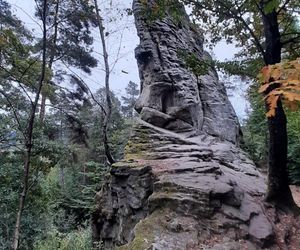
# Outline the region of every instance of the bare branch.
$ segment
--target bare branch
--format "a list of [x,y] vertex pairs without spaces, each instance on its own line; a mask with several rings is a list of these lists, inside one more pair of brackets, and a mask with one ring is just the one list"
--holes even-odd
[[290,2],[290,0],[286,0],[284,3],[279,9],[276,13],[279,14],[280,12],[286,8],[286,7]]
[[112,72],[114,69],[116,65],[118,60],[120,59],[119,54],[120,56],[121,47],[123,39],[123,37],[124,33],[125,27],[121,33],[121,36],[119,44],[117,53],[116,58],[113,64],[112,64],[110,72]]
[[11,3],[12,6],[14,6],[20,10],[29,18],[30,18],[31,22],[32,21],[39,26],[42,31],[42,27],[39,22],[38,22],[29,14],[24,10],[25,9],[15,4],[13,4]]
[[21,125],[21,124],[20,120],[19,115],[16,109],[10,100],[9,96],[2,90],[0,88],[0,93],[4,96],[7,102],[12,110],[14,117],[18,125],[19,129],[19,130],[22,134],[25,140],[27,139],[26,134],[25,134]]
[[101,103],[97,101],[89,87],[81,77],[74,71],[63,61],[62,61],[66,68],[79,79],[82,84],[84,84],[84,85],[88,90],[92,98],[95,102],[101,109],[105,116],[107,114],[105,109]]

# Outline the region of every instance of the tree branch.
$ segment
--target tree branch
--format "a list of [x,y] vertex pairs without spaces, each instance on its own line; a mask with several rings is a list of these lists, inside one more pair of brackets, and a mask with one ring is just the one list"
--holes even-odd
[[105,109],[101,103],[97,101],[89,87],[81,77],[75,72],[63,61],[62,62],[68,70],[78,78],[81,82],[88,90],[88,91],[90,94],[92,98],[101,109],[105,116],[106,114],[107,116],[107,113]]
[[19,130],[22,134],[25,140],[27,139],[26,134],[25,134],[21,125],[21,124],[18,113],[14,106],[10,100],[9,96],[2,90],[0,88],[0,93],[4,96],[7,102],[11,108],[15,119],[18,125],[19,129]]
[[[224,3],[223,1],[218,1],[219,4],[224,6],[228,11],[230,14],[231,12],[231,17],[236,19],[240,21],[249,32],[252,37],[257,48],[259,50],[263,57],[265,57],[265,52],[262,46],[262,45],[252,29],[251,28],[247,23],[243,17],[242,17],[241,13],[236,13],[232,11],[232,8],[231,8],[225,4]],[[224,13],[225,15],[227,14],[225,13]]]
[[107,133],[109,121],[111,115],[112,109],[112,102],[110,94],[110,86],[109,88],[110,80],[110,69],[108,55],[105,38],[103,20],[99,10],[97,0],[94,0],[96,18],[97,18],[98,25],[102,48],[103,55],[103,59],[105,66],[105,91],[106,95],[107,113],[104,117],[103,128],[103,140],[105,151],[106,156],[109,163],[112,164],[116,161],[115,160],[111,153],[110,147],[108,143]]
[[286,0],[284,3],[279,9],[276,13],[279,14],[281,11],[285,9],[285,7],[289,4],[290,0]]
[[298,41],[296,40],[300,41],[300,34],[299,36],[291,38],[285,41],[282,41],[281,44],[284,45],[291,43],[294,43]]
[[228,6],[222,1],[219,0],[215,2],[220,6],[224,7],[226,11],[222,11],[214,9],[211,5],[207,6],[202,4],[198,1],[197,0],[193,0],[192,2],[196,8],[203,9],[211,12],[217,15],[221,14],[228,17],[229,18],[235,20],[239,22],[244,26],[246,30],[248,30],[250,34],[253,39],[254,44],[263,57],[265,57],[265,51],[257,36],[256,36],[254,32],[242,16],[242,14],[240,10],[239,11],[238,9],[239,13],[235,13],[232,8]]

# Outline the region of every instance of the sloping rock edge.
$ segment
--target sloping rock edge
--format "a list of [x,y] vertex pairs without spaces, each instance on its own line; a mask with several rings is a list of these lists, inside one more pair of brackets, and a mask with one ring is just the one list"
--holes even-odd
[[166,250],[187,249],[262,249],[271,247],[274,243],[274,230],[264,211],[261,199],[265,191],[265,180],[256,169],[254,165],[241,150],[234,145],[204,134],[192,139],[187,134],[179,135],[154,126],[143,121],[139,121],[128,144],[125,160],[114,165],[101,190],[96,196],[96,202],[97,206],[92,216],[93,236],[94,241],[101,241],[105,249],[162,249]]

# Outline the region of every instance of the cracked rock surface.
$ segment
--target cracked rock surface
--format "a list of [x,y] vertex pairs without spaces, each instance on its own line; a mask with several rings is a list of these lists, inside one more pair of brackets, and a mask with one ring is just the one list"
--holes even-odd
[[[234,110],[228,99],[223,83],[219,82],[217,74],[214,68],[208,68],[206,74],[198,77],[187,67],[185,58],[192,55],[200,61],[211,57],[203,49],[203,35],[195,25],[191,24],[183,8],[182,9],[182,18],[178,21],[174,21],[171,15],[167,15],[163,18],[149,23],[144,13],[154,4],[154,1],[147,1],[147,6],[143,5],[139,0],[133,2],[133,10],[135,17],[137,32],[140,39],[140,43],[135,52],[138,63],[139,72],[141,81],[141,93],[136,105],[136,109],[141,115],[142,119],[154,125],[178,132],[189,130],[196,132],[203,131],[209,134],[218,136],[235,143],[238,141],[239,133],[239,124]],[[185,57],[180,56],[183,52]]]
[[244,152],[232,143],[208,135],[204,133],[196,136],[190,136],[190,133],[177,133],[154,126],[142,120],[138,120],[126,149],[126,156],[124,160],[115,164],[107,181],[96,198],[97,208],[93,214],[94,238],[103,241],[105,249],[159,249],[163,250],[184,249],[244,249],[244,245],[251,249],[259,249],[270,246],[273,242],[274,234],[272,226],[264,212],[260,199],[265,192],[266,187],[264,178],[255,168],[253,162],[247,158]]
[[[274,230],[261,204],[261,199],[266,190],[265,179],[256,169],[254,164],[238,146],[239,136],[239,123],[227,96],[224,86],[220,83],[214,69],[210,69],[206,75],[197,77],[188,69],[177,53],[178,48],[196,54],[200,59],[208,56],[203,50],[203,36],[191,23],[182,8],[183,17],[179,23],[173,21],[171,16],[167,11],[165,17],[148,23],[143,14],[144,5],[138,0],[133,0],[133,6],[140,43],[136,51],[141,81],[141,95],[136,105],[136,109],[140,114],[125,150],[125,158],[114,165],[101,190],[96,196],[96,207],[92,215],[93,239],[102,242],[104,249],[132,249],[136,250],[151,249],[163,250],[202,249],[220,250],[241,249],[273,249],[274,237]],[[155,1],[142,1],[151,6]]]

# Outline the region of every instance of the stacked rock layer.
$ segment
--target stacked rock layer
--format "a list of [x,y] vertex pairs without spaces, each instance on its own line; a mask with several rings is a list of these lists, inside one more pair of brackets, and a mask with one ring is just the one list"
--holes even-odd
[[266,189],[265,180],[245,153],[238,147],[239,137],[239,122],[228,99],[224,85],[219,81],[215,70],[210,65],[204,75],[196,75],[184,58],[190,57],[204,63],[210,57],[203,49],[203,36],[196,26],[190,23],[183,6],[176,10],[180,12],[180,19],[175,18],[170,9],[165,9],[160,17],[149,20],[148,10],[154,10],[156,2],[151,0],[146,1],[134,0],[133,7],[140,44],[135,51],[141,78],[141,94],[136,105],[136,110],[140,113],[125,151],[125,158],[113,166],[101,190],[96,196],[96,207],[92,219],[94,240],[102,243],[105,249],[159,249],[163,250],[200,249],[260,249],[273,245],[274,233],[272,226],[264,212],[261,198]]

